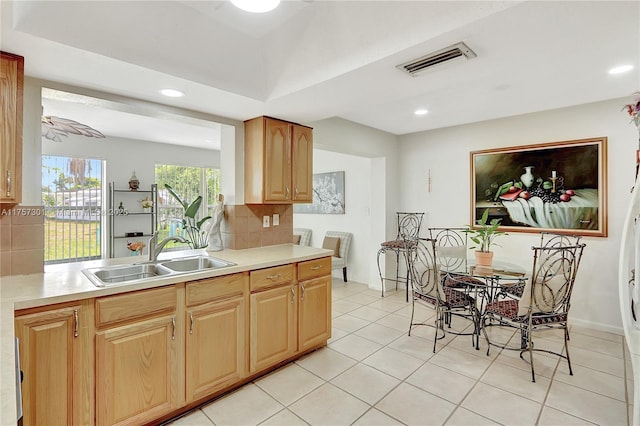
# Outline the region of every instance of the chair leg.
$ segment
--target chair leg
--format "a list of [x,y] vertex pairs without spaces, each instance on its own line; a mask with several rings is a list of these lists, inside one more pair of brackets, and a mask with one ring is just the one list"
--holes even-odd
[[387,255],[385,254],[387,253],[382,250],[379,250],[377,254],[377,263],[379,274],[381,281],[381,297],[384,297],[384,278],[382,275],[380,264],[380,255],[383,254]]
[[527,330],[526,334],[527,334],[528,339],[527,343],[530,357],[530,362],[532,378],[532,382],[536,383],[535,382],[535,373],[533,355],[533,342],[531,338],[531,330]]
[[343,267],[343,279],[346,284],[347,281],[347,267]]
[[565,327],[564,332],[565,330],[564,337],[564,347],[569,369],[569,375],[573,375],[568,347],[569,335],[568,331]]
[[415,308],[415,300],[412,300],[412,311],[409,328],[408,335],[409,337],[410,335],[413,323]]

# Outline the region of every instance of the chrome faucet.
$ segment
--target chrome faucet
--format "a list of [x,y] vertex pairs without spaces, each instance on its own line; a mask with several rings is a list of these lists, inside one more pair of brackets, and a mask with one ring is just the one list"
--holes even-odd
[[149,240],[149,262],[155,262],[158,256],[163,249],[166,244],[171,241],[175,241],[183,243],[189,243],[186,239],[180,236],[170,236],[166,238],[158,243],[158,234],[156,231]]

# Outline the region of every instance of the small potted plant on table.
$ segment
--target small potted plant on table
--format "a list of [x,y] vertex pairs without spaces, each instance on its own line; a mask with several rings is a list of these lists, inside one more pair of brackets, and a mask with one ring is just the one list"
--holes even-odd
[[492,266],[493,253],[490,248],[494,245],[498,245],[494,241],[496,238],[502,235],[506,235],[506,233],[498,230],[501,219],[493,218],[488,223],[489,209],[486,209],[483,213],[482,217],[477,221],[475,228],[470,226],[463,232],[469,234],[471,241],[476,245],[469,248],[476,249],[475,254],[477,266],[490,267]]

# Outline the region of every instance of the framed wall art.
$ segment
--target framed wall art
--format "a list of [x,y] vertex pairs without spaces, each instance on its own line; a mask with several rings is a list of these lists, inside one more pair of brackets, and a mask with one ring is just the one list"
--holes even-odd
[[313,204],[294,204],[293,209],[294,213],[335,214],[345,214],[345,171],[313,174]]
[[501,219],[501,230],[520,232],[537,232],[545,231],[565,234],[606,237],[608,229],[607,204],[607,137],[537,144],[476,151],[470,152],[471,180],[471,223],[475,225],[485,210],[489,208],[489,219]]

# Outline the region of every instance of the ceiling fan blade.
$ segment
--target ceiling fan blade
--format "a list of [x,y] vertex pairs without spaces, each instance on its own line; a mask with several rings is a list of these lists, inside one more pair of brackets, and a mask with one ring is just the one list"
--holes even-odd
[[69,134],[81,135],[82,136],[100,138],[106,138],[103,134],[97,130],[89,126],[76,121],[54,116],[43,116],[42,119],[43,134],[45,138],[52,140],[61,141],[59,136],[55,140],[46,135],[52,132],[57,135],[67,136]]

